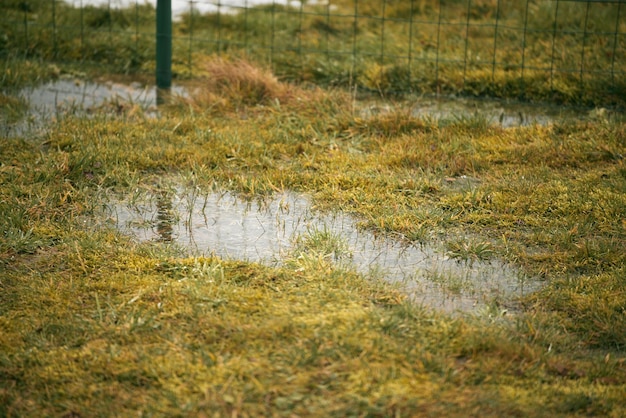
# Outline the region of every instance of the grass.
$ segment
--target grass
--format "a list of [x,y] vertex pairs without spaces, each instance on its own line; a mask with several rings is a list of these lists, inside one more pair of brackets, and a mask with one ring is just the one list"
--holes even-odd
[[490,259],[493,255],[493,250],[491,244],[487,242],[476,242],[472,240],[463,239],[447,242],[448,252],[447,252],[450,256],[464,261],[479,260],[485,260]]
[[[626,211],[625,123],[619,118],[506,129],[469,119],[440,122],[415,118],[400,102],[366,120],[358,117],[358,105],[348,93],[287,84],[243,61],[219,61],[205,70],[224,79],[200,84],[194,96],[161,109],[166,117],[150,118],[136,109],[117,115],[62,116],[42,137],[0,137],[0,416],[196,415],[201,416],[624,416],[626,385],[625,255]],[[185,258],[176,248],[158,243],[137,243],[102,222],[101,208],[110,192],[129,194],[173,175],[182,175],[191,187],[209,188],[217,186],[251,197],[288,189],[311,194],[319,208],[340,210],[359,216],[363,226],[382,234],[401,235],[415,241],[439,238],[463,258],[501,259],[546,282],[544,288],[522,301],[522,310],[512,315],[449,316],[413,304],[384,281],[369,280],[334,263],[330,254],[348,256],[343,242],[325,231],[311,231],[285,265],[273,267],[216,258]]]
[[352,253],[347,242],[338,234],[324,227],[323,229],[314,229],[308,230],[306,234],[302,236],[298,236],[295,243],[294,254],[297,257],[305,255],[311,255],[334,261],[348,260],[352,257]]
[[[361,0],[333,0],[331,5],[310,3],[302,6],[264,5],[242,9],[201,14],[195,11],[183,15],[173,23],[173,75],[181,80],[203,76],[207,57],[243,58],[270,67],[280,79],[352,88],[389,95],[401,93],[485,96],[592,106],[623,106],[626,93],[623,70],[626,59],[624,36],[626,21],[618,3],[563,2],[493,0],[437,2],[433,0],[413,0],[409,2]],[[0,25],[0,57],[31,62],[54,60],[62,70],[96,73],[104,68],[113,73],[153,75],[155,70],[154,7],[147,4],[138,4],[120,10],[106,6],[77,8],[63,2],[6,0],[1,9],[6,17]]]

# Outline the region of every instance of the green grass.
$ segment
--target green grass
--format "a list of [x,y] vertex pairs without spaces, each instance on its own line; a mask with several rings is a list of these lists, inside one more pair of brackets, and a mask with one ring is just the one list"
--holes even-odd
[[[352,88],[389,95],[402,93],[486,96],[593,106],[625,106],[626,89],[623,74],[626,57],[624,38],[626,23],[617,3],[556,2],[499,0],[459,1],[441,3],[433,0],[396,1],[334,0],[331,8],[321,4],[307,4],[301,8],[278,5],[257,6],[231,13],[185,14],[173,24],[173,75],[180,79],[203,76],[205,58],[217,55],[230,58],[242,57],[270,67],[281,79]],[[0,9],[5,17],[0,25],[0,58],[55,61],[63,70],[96,73],[104,69],[112,73],[153,75],[155,70],[154,8],[147,4],[120,10],[106,6],[74,8],[62,2],[6,0]]]
[[[626,273],[625,269],[626,225],[626,125],[618,119],[504,129],[470,119],[442,122],[415,118],[400,104],[367,120],[357,117],[359,104],[343,92],[303,88],[282,83],[260,69],[245,79],[246,64],[220,62],[222,80],[240,80],[226,90],[219,82],[202,84],[195,96],[162,109],[166,118],[150,118],[133,108],[119,115],[68,116],[51,125],[44,136],[0,139],[0,416],[108,416],[112,415],[201,416],[624,416],[626,387]],[[192,188],[224,188],[251,197],[286,189],[311,194],[320,209],[341,210],[359,217],[362,226],[382,234],[401,235],[415,241],[442,240],[448,250],[462,258],[499,259],[512,263],[525,275],[543,280],[545,288],[521,301],[521,311],[503,316],[495,306],[478,315],[452,316],[416,306],[383,280],[369,280],[335,263],[333,257],[347,255],[344,243],[326,231],[311,231],[281,268],[215,258],[186,258],[174,247],[156,243],[136,243],[104,222],[101,208],[113,192],[131,196],[172,176],[182,176]],[[460,284],[440,276],[438,284],[453,292]]]
[[334,261],[339,261],[352,258],[352,253],[348,244],[339,234],[324,227],[323,229],[309,229],[305,235],[297,237],[293,251],[296,257],[306,254],[310,254]]

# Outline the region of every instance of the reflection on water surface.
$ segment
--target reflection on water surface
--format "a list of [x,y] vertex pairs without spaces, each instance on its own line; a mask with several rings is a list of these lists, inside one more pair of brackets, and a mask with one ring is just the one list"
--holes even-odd
[[142,241],[175,242],[192,255],[209,255],[276,265],[293,253],[295,244],[300,238],[320,233],[329,234],[345,243],[349,256],[336,261],[344,268],[354,269],[363,274],[378,277],[399,285],[417,302],[446,311],[474,311],[496,300],[502,303],[510,303],[511,299],[537,289],[537,284],[524,277],[513,268],[497,261],[465,263],[449,258],[439,246],[409,245],[405,242],[375,235],[368,231],[359,230],[355,218],[340,214],[319,214],[312,208],[310,200],[304,196],[288,192],[281,193],[265,199],[252,201],[243,200],[228,192],[200,194],[182,190],[169,190],[153,193],[133,202],[120,202],[110,206],[111,214],[119,228]]

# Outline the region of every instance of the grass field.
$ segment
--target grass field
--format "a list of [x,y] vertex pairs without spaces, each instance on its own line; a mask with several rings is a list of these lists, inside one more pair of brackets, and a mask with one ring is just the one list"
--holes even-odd
[[[626,58],[624,19],[615,21],[620,3],[586,5],[561,1],[555,27],[553,2],[449,1],[445,14],[430,1],[359,2],[360,23],[354,22],[354,2],[336,0],[332,17],[324,5],[256,7],[239,14],[184,15],[174,25],[174,75],[192,93],[159,108],[160,118],[136,104],[117,100],[88,113],[73,108],[48,120],[38,131],[10,128],[32,117],[19,89],[55,79],[109,78],[152,82],[154,69],[154,8],[142,5],[127,9],[73,8],[61,2],[5,0],[0,8],[0,124],[0,191],[0,417],[176,416],[395,417],[419,416],[622,417],[626,415],[626,129],[623,112],[626,86],[619,76]],[[446,313],[414,303],[380,274],[364,276],[334,259],[350,252],[343,241],[323,230],[299,238],[277,266],[209,256],[193,257],[177,246],[159,242],[141,242],[122,233],[106,216],[106,204],[174,184],[201,192],[224,189],[243,199],[256,199],[284,191],[306,194],[320,211],[338,211],[356,217],[362,227],[382,236],[400,236],[416,245],[439,241],[450,257],[469,262],[503,262],[542,285],[538,291],[517,301],[495,299],[472,313]],[[393,91],[498,97],[584,106],[585,119],[505,128],[481,115],[438,119],[417,116],[408,97],[390,96]],[[452,291],[465,284],[440,274],[432,280]],[[407,30],[407,15],[422,23]],[[597,35],[580,38],[586,28]],[[579,74],[583,60],[589,73]],[[409,42],[413,56],[404,57]]]
[[[626,415],[626,251],[626,126],[621,115],[601,113],[588,121],[504,129],[477,118],[438,120],[418,119],[401,104],[363,120],[355,110],[359,105],[348,92],[287,85],[262,68],[242,61],[206,60],[203,65],[211,81],[197,81],[194,95],[161,109],[164,117],[152,118],[133,105],[113,107],[115,112],[65,116],[50,122],[44,134],[0,138],[0,416],[601,416],[618,417]],[[362,219],[365,227],[380,233],[398,233],[418,243],[437,237],[458,257],[502,260],[545,282],[541,290],[520,302],[520,311],[507,313],[497,302],[472,315],[450,315],[413,304],[384,280],[370,280],[332,262],[328,255],[342,245],[321,235],[300,243],[282,266],[274,267],[214,257],[185,257],[174,247],[152,242],[139,243],[102,221],[102,206],[111,194],[130,195],[174,176],[186,179],[186,186],[208,190],[217,186],[250,198],[284,190],[308,193],[321,209],[345,211]],[[20,118],[20,101],[7,92],[1,110]],[[24,80],[35,80],[47,67],[34,64],[18,72]],[[478,180],[473,187],[456,187],[456,181],[464,175]]]
[[[622,2],[594,2],[489,0],[455,1],[414,0],[408,1],[332,0],[330,4],[315,2],[302,6],[265,5],[241,9],[223,8],[220,13],[188,13],[179,17],[173,24],[173,75],[180,80],[204,75],[203,58],[216,54],[229,58],[245,58],[268,66],[283,80],[312,82],[318,85],[349,87],[389,94],[405,93],[485,96],[592,106],[625,106],[626,16]],[[90,6],[75,8],[61,1],[35,0],[4,0],[0,9],[5,17],[0,24],[0,56],[21,60],[54,62],[66,71],[77,66],[84,72],[101,73],[103,69],[115,73],[154,75],[155,67],[155,9],[142,3],[123,9]],[[11,77],[0,80],[0,86],[11,83]]]

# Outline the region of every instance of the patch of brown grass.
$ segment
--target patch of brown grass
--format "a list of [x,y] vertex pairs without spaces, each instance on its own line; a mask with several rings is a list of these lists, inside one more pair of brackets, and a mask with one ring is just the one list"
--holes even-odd
[[188,101],[193,107],[208,110],[212,109],[221,111],[230,110],[238,110],[242,108],[273,106],[284,106],[300,108],[307,107],[310,102],[323,101],[329,94],[316,87],[308,88],[280,81],[271,71],[244,59],[226,59],[218,57],[213,57],[204,61],[202,66],[204,70],[202,80],[196,83],[192,96]]

